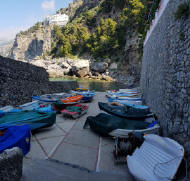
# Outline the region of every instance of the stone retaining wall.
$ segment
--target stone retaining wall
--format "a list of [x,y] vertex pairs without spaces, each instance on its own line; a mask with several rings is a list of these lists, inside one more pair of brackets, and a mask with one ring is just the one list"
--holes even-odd
[[77,87],[77,82],[75,81],[53,82],[49,82],[48,74],[44,68],[39,67],[26,63],[6,58],[0,56],[0,106],[11,105],[16,106],[14,105],[18,105],[31,101],[31,97],[34,95],[39,95],[47,93],[63,92],[68,91]]
[[172,137],[184,146],[190,167],[190,16],[186,19],[176,20],[174,14],[177,10],[179,4],[185,2],[185,0],[170,0],[170,1],[157,25],[145,45],[142,64],[141,81],[141,86],[146,102],[150,107],[152,111],[156,113],[159,119],[162,129],[163,135]]
[[23,159],[23,155],[21,149],[17,147],[13,147],[15,148],[5,150],[5,151],[0,154],[0,180],[3,181],[19,181],[22,176]]

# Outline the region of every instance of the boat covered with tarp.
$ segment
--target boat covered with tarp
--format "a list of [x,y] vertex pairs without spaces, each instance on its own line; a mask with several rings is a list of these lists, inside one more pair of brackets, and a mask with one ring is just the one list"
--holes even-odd
[[37,130],[41,128],[52,126],[56,121],[56,113],[54,112],[44,112],[33,110],[31,111],[25,111],[15,112],[1,113],[0,120],[0,129],[3,128],[7,128],[11,126],[17,126],[26,124],[30,126],[30,128],[32,131]]
[[0,152],[1,154],[4,150],[13,148],[14,147],[19,147],[22,151],[24,156],[25,155],[30,151],[30,137],[31,139],[30,127],[28,125],[24,125],[22,126],[12,126],[5,129],[0,129]]
[[[146,132],[147,133],[154,131],[158,131],[158,121],[153,118],[144,119],[144,121],[126,119],[103,113],[101,113],[96,116],[89,116],[86,121],[84,127],[85,128],[89,125],[92,130],[97,133],[103,136],[108,136],[108,135],[112,136],[123,137],[127,137],[129,133],[141,132],[142,133]],[[121,136],[119,131],[118,133],[117,130],[121,131],[124,130],[124,133],[122,132]]]
[[57,102],[53,103],[53,110],[57,111],[58,112],[59,112],[66,108],[66,107],[75,105],[81,102],[80,101],[80,100],[76,102],[72,102],[64,103],[60,100],[61,101],[55,101]]
[[89,106],[78,104],[77,105],[71,106],[66,107],[65,109],[60,112],[62,112],[64,117],[70,117],[74,119],[78,118],[87,113],[88,107]]
[[135,119],[139,119],[148,117],[152,117],[154,115],[148,110],[150,109],[146,106],[140,105],[134,105],[130,106],[128,105],[120,106],[112,105],[108,103],[104,103],[100,102],[98,104],[100,109],[110,114],[121,117],[126,118]]
[[184,149],[180,144],[173,140],[169,138],[163,137],[153,134],[148,134],[144,136],[144,141],[140,148],[137,148],[134,153],[130,156],[127,157],[127,164],[130,172],[137,180],[156,181],[168,181],[173,180],[183,159],[184,155]]

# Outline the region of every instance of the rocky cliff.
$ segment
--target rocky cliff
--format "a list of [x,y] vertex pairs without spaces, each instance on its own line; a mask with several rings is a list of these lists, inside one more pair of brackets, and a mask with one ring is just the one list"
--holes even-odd
[[12,48],[10,58],[17,60],[28,61],[35,59],[35,58],[43,55],[49,51],[50,51],[51,47],[51,36],[52,26],[43,26],[40,22],[30,29],[24,32],[19,32],[21,33],[17,34]]
[[[116,0],[77,0],[70,4],[68,8],[61,9],[56,13],[65,13],[70,16],[70,20],[68,26],[59,29],[55,31],[55,27],[48,26],[44,27],[42,23],[38,23],[27,31],[19,33],[16,37],[12,49],[10,57],[17,60],[31,61],[33,64],[42,66],[49,72],[50,76],[56,77],[54,76],[73,75],[79,77],[83,74],[82,77],[96,77],[99,79],[105,79],[101,77],[110,76],[109,80],[116,80],[122,82],[130,83],[130,85],[138,84],[140,78],[141,60],[140,39],[143,40],[141,34],[145,32],[147,13],[148,9],[152,6],[147,5],[146,1],[137,0],[135,5],[132,0],[127,3],[123,0],[118,3]],[[77,69],[77,71],[73,71],[73,64],[68,57],[72,57],[73,56],[80,57],[76,60],[84,59],[88,59],[89,62],[82,71],[80,65]],[[94,61],[101,64],[108,63],[106,70],[103,72],[93,69]],[[113,27],[113,32],[108,36],[109,32]],[[101,21],[102,17],[106,22]],[[102,33],[98,33],[101,28]],[[78,73],[78,70],[84,73]],[[107,26],[107,30],[103,27]],[[52,57],[49,58],[50,54]]]
[[15,41],[11,40],[13,41],[9,41],[2,44],[0,44],[0,55],[4,57],[9,57],[11,52],[12,46],[13,48],[13,42]]

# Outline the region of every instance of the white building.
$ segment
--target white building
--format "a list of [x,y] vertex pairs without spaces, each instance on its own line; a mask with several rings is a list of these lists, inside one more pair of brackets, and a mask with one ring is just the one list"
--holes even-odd
[[56,15],[51,15],[46,17],[43,23],[44,23],[45,27],[47,25],[53,25],[51,24],[55,25],[62,26],[66,25],[69,20],[69,16],[68,16],[65,14],[54,14]]

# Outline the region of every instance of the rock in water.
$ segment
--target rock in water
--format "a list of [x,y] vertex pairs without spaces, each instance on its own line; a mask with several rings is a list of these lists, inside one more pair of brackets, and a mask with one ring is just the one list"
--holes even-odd
[[6,150],[1,154],[0,155],[0,180],[3,181],[19,181],[22,175],[23,157],[22,151],[17,147],[14,148]]

